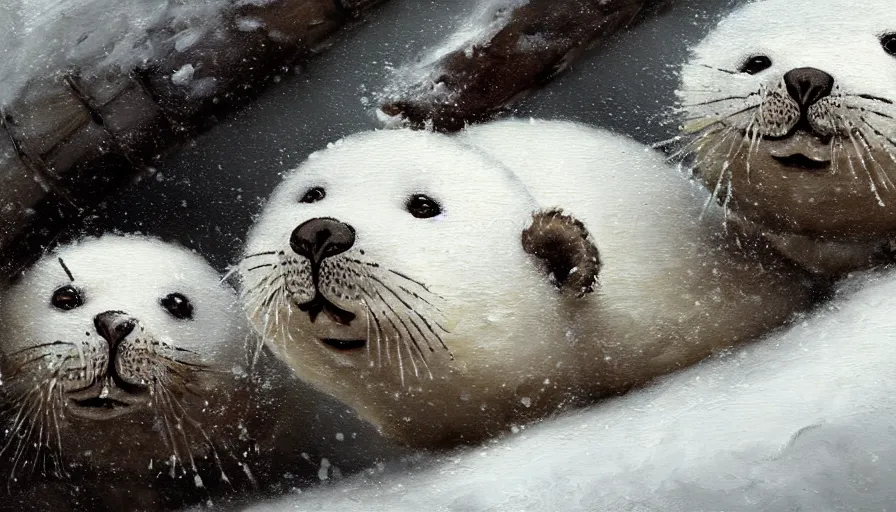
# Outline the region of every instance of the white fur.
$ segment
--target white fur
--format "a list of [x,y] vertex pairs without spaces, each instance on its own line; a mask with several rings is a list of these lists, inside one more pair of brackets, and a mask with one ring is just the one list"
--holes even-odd
[[[94,329],[94,316],[105,311],[123,311],[140,320],[162,341],[201,354],[203,364],[225,369],[245,365],[245,325],[234,313],[236,307],[235,294],[220,282],[220,276],[201,257],[183,248],[140,237],[107,235],[99,239],[88,239],[52,252],[26,271],[20,281],[6,293],[0,311],[3,328],[0,350],[7,353],[38,344],[61,340],[91,344],[101,339]],[[70,283],[82,291],[85,305],[70,311],[59,311],[49,303],[55,289]],[[158,302],[172,292],[184,293],[194,305],[194,320],[186,321],[174,318]],[[60,257],[76,279],[71,282],[59,262]]]
[[588,299],[588,319],[580,323],[577,335],[582,339],[600,339],[605,361],[592,367],[596,380],[605,380],[606,388],[622,388],[699,360],[713,350],[758,336],[788,318],[789,314],[805,305],[805,295],[794,275],[767,270],[726,245],[719,208],[705,208],[707,193],[665,164],[661,155],[626,137],[568,122],[512,120],[472,127],[462,136],[512,169],[545,208],[560,206],[586,224],[600,251],[602,263],[598,291]]
[[[391,131],[356,135],[312,157],[278,187],[251,233],[245,254],[282,250],[291,255],[287,241],[293,228],[314,217],[334,217],[355,226],[358,241],[348,255],[391,267],[426,284],[436,294],[450,332],[443,337],[455,360],[436,350],[417,378],[402,380],[409,373],[410,349],[402,354],[405,369],[396,371],[398,350],[392,345],[392,363],[383,371],[376,344],[368,342],[368,352],[336,353],[316,338],[378,337],[367,322],[364,302],[338,302],[360,317],[349,329],[320,318],[311,325],[308,315],[288,306],[265,310],[256,306],[265,295],[251,294],[247,304],[257,326],[303,378],[346,402],[393,435],[418,444],[437,444],[453,434],[470,441],[506,429],[506,425],[547,414],[566,403],[624,389],[702,358],[714,350],[758,335],[784,321],[805,303],[806,293],[792,277],[763,270],[757,263],[737,258],[722,249],[721,222],[700,222],[704,195],[643,147],[627,139],[567,123],[529,123],[508,122],[473,129],[453,141],[438,134]],[[564,206],[591,230],[604,262],[598,291],[582,299],[561,296],[521,247],[521,232],[537,209]],[[444,214],[432,219],[416,219],[402,209],[405,197],[423,191],[444,202]],[[267,272],[250,266],[278,260],[249,257],[243,264],[244,289],[254,290]],[[297,202],[311,186],[326,186],[327,198],[311,205]],[[492,158],[508,165],[520,174],[518,178]],[[482,149],[466,148],[456,143],[479,144]]]
[[854,278],[842,287],[840,298],[811,318],[757,344],[744,347],[724,358],[709,360],[646,389],[585,411],[527,429],[505,442],[440,458],[434,467],[428,465],[413,473],[360,480],[280,501],[254,510],[293,510],[398,511],[425,510],[558,511],[671,511],[888,510],[896,499],[896,436],[893,429],[896,386],[896,275],[891,272]]

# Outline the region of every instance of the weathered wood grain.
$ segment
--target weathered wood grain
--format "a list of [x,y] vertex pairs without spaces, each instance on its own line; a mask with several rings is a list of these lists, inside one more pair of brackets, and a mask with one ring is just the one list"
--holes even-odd
[[[150,166],[171,149],[213,124],[218,115],[231,112],[255,98],[269,81],[324,50],[334,34],[385,0],[277,0],[239,5],[224,13],[225,24],[208,32],[188,48],[177,48],[173,30],[158,30],[150,34],[151,43],[159,49],[155,59],[135,69],[101,73],[80,69],[61,69],[32,79],[14,101],[0,107],[0,259],[7,275],[34,258],[35,248],[47,243],[64,224],[85,214],[113,189],[145,174]],[[187,80],[172,79],[173,72],[192,66],[192,76]]]

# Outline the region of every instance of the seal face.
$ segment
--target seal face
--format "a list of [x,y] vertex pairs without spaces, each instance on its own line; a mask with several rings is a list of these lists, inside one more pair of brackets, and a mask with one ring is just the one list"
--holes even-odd
[[[205,422],[222,419],[220,395],[232,390],[246,360],[246,331],[234,293],[221,284],[217,274],[204,260],[187,250],[144,238],[107,235],[60,248],[29,268],[4,296],[0,309],[0,342],[6,434],[2,456],[10,466],[10,477],[35,469],[65,475],[63,460],[93,467],[128,469],[169,465],[172,476],[176,467],[196,469],[194,458],[209,453],[212,434]],[[48,455],[56,464],[47,468]]]
[[[597,261],[577,262],[598,256],[595,248],[582,247],[587,236],[580,224],[564,221],[558,213],[550,229],[529,230],[526,249],[522,238],[540,209],[517,178],[500,164],[442,135],[406,130],[389,130],[354,135],[312,156],[278,186],[252,230],[240,270],[245,308],[270,346],[293,367],[299,377],[355,407],[359,414],[406,443],[429,446],[475,439],[503,430],[521,401],[514,395],[520,387],[557,381],[558,390],[568,384],[563,369],[595,348],[584,345],[573,350],[561,344],[567,328],[559,306],[565,286],[580,294],[593,283],[593,275],[548,277],[553,270],[597,269]],[[570,241],[557,251],[540,251],[544,235]],[[545,407],[552,411],[558,400]]]
[[765,0],[749,4],[726,17],[710,35],[693,50],[693,58],[683,67],[679,95],[683,135],[673,140],[683,143],[674,155],[692,162],[697,176],[726,207],[766,230],[832,240],[861,241],[892,235],[896,229],[896,12],[888,0]]

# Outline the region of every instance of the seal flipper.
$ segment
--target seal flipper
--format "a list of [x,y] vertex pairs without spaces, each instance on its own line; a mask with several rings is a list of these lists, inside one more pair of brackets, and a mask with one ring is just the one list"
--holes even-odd
[[531,225],[522,231],[522,244],[525,252],[538,258],[546,267],[552,281],[561,290],[574,293],[581,298],[594,290],[601,265],[598,249],[593,242],[585,225],[573,216],[565,214],[559,207],[534,213]]

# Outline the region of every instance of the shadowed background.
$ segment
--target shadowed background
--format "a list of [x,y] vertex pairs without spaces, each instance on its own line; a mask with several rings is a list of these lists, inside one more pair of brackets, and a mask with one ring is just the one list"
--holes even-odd
[[[93,234],[108,230],[142,233],[177,242],[201,252],[220,270],[237,259],[242,242],[263,202],[285,173],[299,164],[310,153],[346,135],[381,126],[373,114],[376,92],[382,90],[390,76],[387,69],[410,62],[422,51],[446,38],[475,4],[475,0],[448,0],[438,1],[392,0],[376,10],[365,24],[341,35],[341,41],[299,73],[285,77],[238,114],[226,119],[156,166],[158,174],[113,195],[84,221],[83,231]],[[659,14],[606,41],[601,48],[587,52],[563,75],[516,106],[515,115],[578,120],[626,133],[645,143],[667,138],[674,132],[674,124],[664,123],[664,110],[673,103],[677,79],[676,68],[686,59],[688,46],[705,36],[715,20],[740,2],[733,0],[694,0],[676,3]],[[78,232],[83,226],[75,226],[69,234]]]

